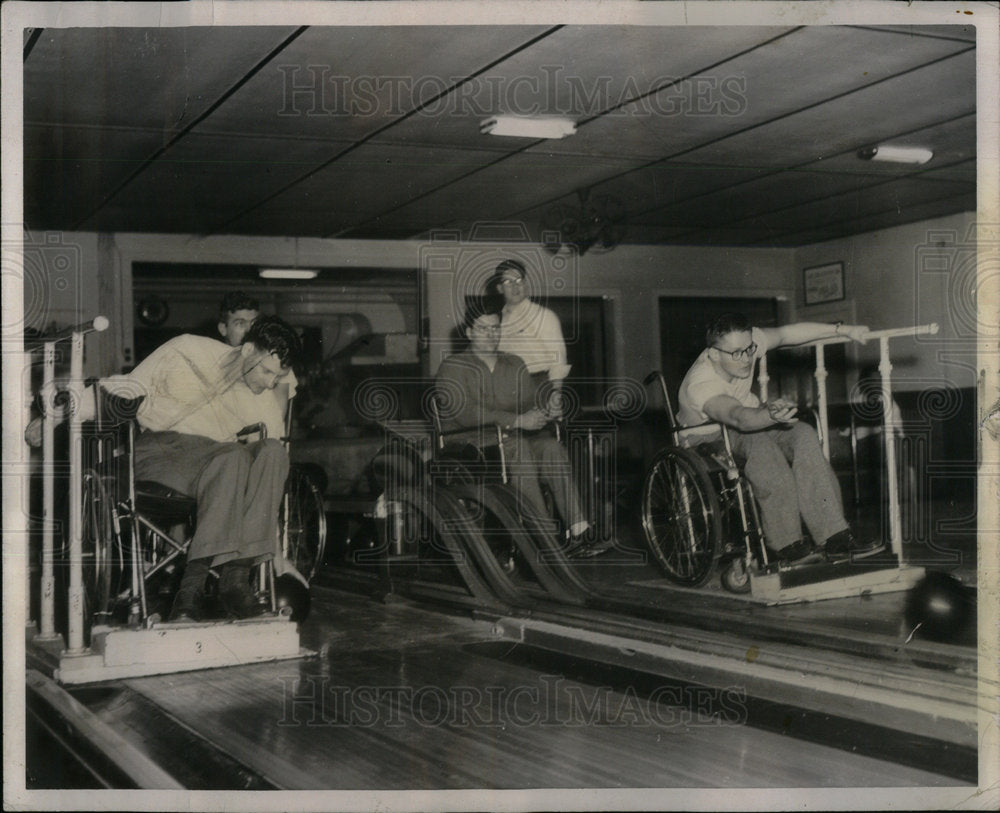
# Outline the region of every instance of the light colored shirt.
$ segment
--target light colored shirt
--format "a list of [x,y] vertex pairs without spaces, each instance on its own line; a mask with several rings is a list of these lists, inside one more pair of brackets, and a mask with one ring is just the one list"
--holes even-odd
[[498,349],[502,352],[514,354],[522,358],[530,374],[547,372],[550,379],[564,379],[570,369],[566,364],[566,349],[560,322],[555,313],[529,299],[524,299],[514,307],[504,305],[501,323],[501,337]]
[[[154,431],[170,431],[207,437],[218,442],[234,442],[240,430],[253,423],[264,422],[269,437],[280,438],[284,433],[284,415],[274,391],[270,389],[256,395],[244,382],[241,350],[214,339],[186,334],[169,341],[155,350],[130,373],[112,380],[128,382],[128,395],[145,395],[136,418],[143,429]],[[121,387],[115,387],[116,394],[125,394]]]
[[[722,395],[734,398],[743,406],[755,408],[762,404],[752,389],[756,376],[756,360],[766,353],[770,348],[760,330],[753,328],[751,333],[752,341],[758,345],[753,370],[750,376],[744,379],[737,378],[727,382],[717,371],[708,355],[708,347],[700,354],[685,376],[680,387],[678,399],[679,407],[678,418],[681,426],[693,426],[713,421],[704,411],[704,406],[711,398]],[[702,432],[709,434],[717,430],[707,426]]]

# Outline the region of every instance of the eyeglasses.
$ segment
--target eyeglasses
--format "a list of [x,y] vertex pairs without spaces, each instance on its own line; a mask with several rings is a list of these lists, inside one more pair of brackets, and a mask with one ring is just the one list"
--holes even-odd
[[735,361],[741,361],[748,360],[754,356],[758,348],[757,344],[752,342],[752,343],[743,349],[730,351],[714,346],[713,348],[724,354],[728,355]]
[[523,279],[505,279],[500,282],[501,286],[505,287],[522,286],[525,284]]

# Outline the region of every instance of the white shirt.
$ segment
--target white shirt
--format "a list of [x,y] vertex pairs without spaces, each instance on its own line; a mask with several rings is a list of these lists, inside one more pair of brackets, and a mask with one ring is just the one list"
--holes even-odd
[[499,350],[519,356],[524,362],[530,373],[548,372],[549,379],[561,379],[567,376],[566,349],[560,322],[554,312],[526,298],[515,306],[505,305],[502,314]]
[[[210,338],[186,334],[173,339],[156,349],[129,374],[116,380],[130,382],[128,395],[145,395],[136,417],[142,428],[153,431],[170,431],[206,437],[219,442],[233,442],[241,428],[263,421],[270,438],[281,438],[284,434],[284,415],[273,389],[256,394],[246,386],[242,373],[241,350]],[[116,394],[125,395],[122,387],[115,387]]]
[[[752,341],[758,345],[753,370],[748,378],[735,378],[731,381],[727,381],[717,372],[708,355],[708,347],[700,354],[685,376],[679,389],[678,400],[679,405],[678,418],[681,426],[693,426],[713,421],[704,411],[704,404],[715,396],[724,395],[734,398],[744,406],[754,408],[759,407],[761,403],[756,394],[752,392],[756,375],[756,359],[764,355],[770,348],[760,330],[754,327],[751,333]],[[717,431],[713,428],[705,428],[705,434]]]

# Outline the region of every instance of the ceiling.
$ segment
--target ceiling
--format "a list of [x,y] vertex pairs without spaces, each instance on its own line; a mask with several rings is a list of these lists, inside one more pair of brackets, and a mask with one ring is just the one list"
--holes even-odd
[[[578,206],[582,191],[625,227],[625,242],[643,244],[796,246],[976,208],[976,34],[971,26],[717,27],[564,26],[527,26],[78,28],[28,30],[24,50],[25,219],[31,229],[304,236],[392,239],[421,237],[436,229],[468,229],[485,221],[519,221],[534,239],[562,205]],[[577,133],[560,141],[481,135],[479,122],[498,113],[562,115],[577,121]],[[921,167],[859,160],[859,148],[879,144],[928,146],[935,157]]]

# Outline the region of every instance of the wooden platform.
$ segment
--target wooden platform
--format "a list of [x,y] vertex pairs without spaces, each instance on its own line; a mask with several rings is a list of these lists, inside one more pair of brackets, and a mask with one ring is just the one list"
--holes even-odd
[[838,564],[819,564],[781,570],[775,573],[760,575],[750,574],[752,600],[769,605],[807,602],[910,590],[925,574],[924,568],[920,567],[845,562]]
[[92,629],[91,649],[79,654],[61,651],[54,677],[63,684],[80,684],[146,675],[162,674],[295,658],[311,654],[299,646],[299,635],[295,625],[287,617],[279,615],[231,622],[203,623],[160,623],[149,629],[135,629],[115,627],[96,627]]

